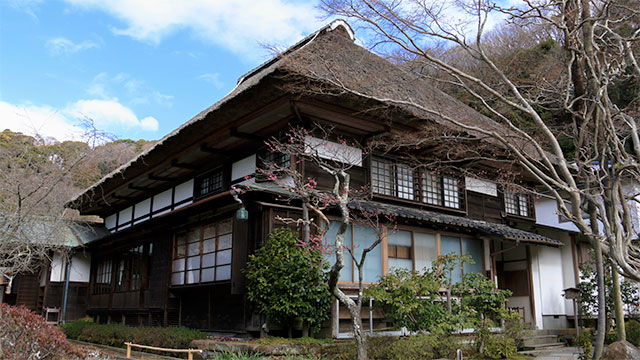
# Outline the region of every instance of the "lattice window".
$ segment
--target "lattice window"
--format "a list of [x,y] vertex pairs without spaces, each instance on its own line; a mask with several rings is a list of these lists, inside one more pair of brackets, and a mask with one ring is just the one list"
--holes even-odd
[[141,245],[130,249],[122,255],[117,267],[116,280],[116,284],[115,291],[128,291],[141,289],[142,283],[142,272],[144,260],[144,246]]
[[444,205],[445,207],[456,208],[456,209],[460,207],[460,197],[458,181],[457,179],[449,176],[443,176],[443,185]]
[[231,276],[232,242],[232,219],[223,221],[192,229],[184,233],[176,234],[175,238],[171,285],[181,285],[205,283],[216,281],[229,280]]
[[428,204],[435,205],[442,205],[442,193],[441,178],[433,173],[427,171],[423,171],[422,176],[422,201]]
[[276,151],[270,151],[264,153],[261,157],[264,164],[267,169],[271,165],[275,165],[281,168],[288,169],[291,165],[291,155]]
[[410,200],[414,200],[414,178],[413,169],[407,165],[403,164],[397,164],[396,166],[397,192],[396,196],[400,198]]
[[527,194],[517,193],[509,191],[504,191],[504,197],[505,213],[512,215],[516,215],[526,217],[532,217],[533,215],[531,208],[531,197]]
[[457,209],[461,209],[465,206],[462,200],[462,184],[457,178],[445,175],[438,175],[422,168],[417,170],[406,164],[400,163],[395,163],[389,160],[377,158],[372,158],[371,165],[371,185],[373,194],[392,196],[407,200],[420,201],[427,204]]
[[112,259],[106,259],[101,261],[98,265],[96,269],[95,282],[93,288],[93,294],[102,294],[109,293],[111,288],[112,272]]
[[371,185],[373,193],[390,196],[396,195],[394,193],[394,180],[393,165],[391,162],[376,158],[372,159],[371,177],[372,183]]
[[196,196],[202,196],[219,192],[223,189],[224,185],[224,173],[222,168],[220,167],[196,179]]

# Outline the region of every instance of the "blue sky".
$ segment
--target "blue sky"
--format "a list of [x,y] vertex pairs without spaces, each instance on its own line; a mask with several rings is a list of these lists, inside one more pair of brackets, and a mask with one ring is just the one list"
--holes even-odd
[[0,0],[0,128],[53,137],[61,140],[81,137],[81,131],[77,126],[81,117],[91,117],[98,127],[122,138],[159,139],[222,97],[232,89],[240,76],[267,59],[269,53],[259,44],[266,43],[289,45],[322,26],[313,3],[289,0],[236,1],[232,0],[208,1],[69,0],[65,1],[24,1]]
[[[0,131],[7,129],[63,140],[83,138],[78,119],[91,118],[98,129],[111,133],[120,138],[141,139],[159,139],[227,94],[235,85],[238,78],[267,59],[269,54],[262,44],[277,45],[281,48],[292,44],[327,23],[316,8],[314,0],[6,0],[0,0]],[[452,19],[466,17],[453,10]],[[362,32],[355,37],[362,39]]]

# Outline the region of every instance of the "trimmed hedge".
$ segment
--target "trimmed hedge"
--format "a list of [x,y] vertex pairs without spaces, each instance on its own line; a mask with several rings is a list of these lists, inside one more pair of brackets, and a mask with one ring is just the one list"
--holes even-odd
[[119,347],[125,347],[124,343],[127,342],[144,345],[167,348],[182,349],[189,348],[192,340],[207,338],[207,334],[200,331],[181,327],[170,327],[166,328],[158,327],[132,327],[119,324],[98,324],[88,321],[77,321],[59,326],[68,338],[98,344]]
[[45,322],[44,318],[34,313],[22,306],[18,307],[0,303],[0,359],[11,360],[25,359],[34,360],[44,359],[59,360],[84,359],[87,354],[84,350],[68,342],[62,332],[53,326]]

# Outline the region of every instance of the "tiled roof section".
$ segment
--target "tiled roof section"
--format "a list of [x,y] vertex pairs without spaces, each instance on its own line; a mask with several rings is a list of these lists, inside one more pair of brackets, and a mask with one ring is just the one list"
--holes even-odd
[[470,219],[460,216],[445,214],[437,212],[368,201],[351,202],[348,206],[352,209],[362,209],[364,211],[393,216],[397,218],[419,220],[434,224],[440,224],[475,230],[482,234],[514,241],[555,246],[563,246],[562,242],[541,235],[510,227],[506,225],[477,220]]

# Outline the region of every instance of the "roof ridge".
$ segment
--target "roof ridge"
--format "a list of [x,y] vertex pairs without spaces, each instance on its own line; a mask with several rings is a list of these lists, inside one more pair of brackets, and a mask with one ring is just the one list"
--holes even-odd
[[349,24],[343,19],[337,19],[308,35],[282,52],[273,57],[254,68],[243,75],[237,80],[237,85],[238,85],[281,59],[285,56],[295,51],[304,47],[314,40],[320,35],[333,31],[339,27],[343,28],[348,34],[350,39],[355,42],[355,35],[353,30]]

